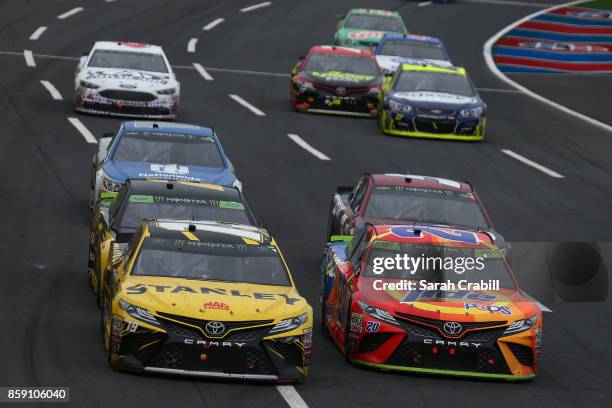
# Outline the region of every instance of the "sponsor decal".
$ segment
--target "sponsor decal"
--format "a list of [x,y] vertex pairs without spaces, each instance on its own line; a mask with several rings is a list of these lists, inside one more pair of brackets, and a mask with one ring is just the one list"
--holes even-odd
[[351,313],[350,324],[350,332],[357,333],[361,333],[362,331],[363,314],[356,313],[352,312],[354,313]]
[[475,97],[471,97],[453,94],[438,92],[396,92],[391,95],[395,98],[419,102],[435,102],[451,104],[465,104],[469,103],[474,104],[479,102]]
[[201,346],[204,348],[215,348],[213,347],[222,348],[232,348],[234,347],[241,348],[247,343],[241,342],[219,341],[213,341],[203,340],[190,338],[186,338],[183,340],[184,344]]
[[303,299],[299,298],[293,298],[286,294],[271,293],[261,292],[243,293],[235,289],[228,290],[224,288],[204,287],[194,287],[179,285],[164,285],[142,284],[136,284],[126,288],[127,294],[134,295],[141,295],[154,290],[155,293],[190,294],[218,295],[223,296],[254,299],[257,300],[274,300],[279,298],[284,299],[287,305],[292,305]]
[[466,299],[481,302],[493,302],[498,298],[495,296],[466,290],[454,291],[428,290],[416,290],[405,293],[407,294],[402,298],[401,303],[412,302],[423,300],[440,300],[444,299],[451,300],[457,300]]
[[186,176],[182,174],[157,173],[150,173],[142,172],[138,174],[138,178],[148,178],[163,179],[174,180],[189,181],[198,182],[202,181],[201,178],[192,176]]
[[425,338],[423,341],[424,344],[433,345],[438,345],[452,347],[478,348],[483,344],[475,342],[457,341],[451,341],[436,339]]
[[100,79],[130,80],[152,83],[159,84],[168,84],[168,77],[142,72],[126,70],[117,71],[91,70],[85,71],[85,80]]
[[371,75],[359,74],[346,72],[336,71],[331,71],[321,72],[313,71],[309,73],[315,77],[325,79],[329,81],[338,80],[355,82],[366,81],[370,81],[376,78]]
[[221,201],[219,202],[219,206],[220,208],[231,209],[244,210],[245,208],[244,204],[240,203],[241,202],[229,201]]
[[612,12],[600,9],[593,9],[591,10],[571,10],[566,12],[566,15],[577,17],[592,19],[602,19],[607,20],[612,19]]
[[463,329],[463,328],[460,323],[456,322],[445,322],[443,326],[443,331],[448,334],[451,335],[456,335],[460,333]]
[[352,39],[379,39],[383,37],[385,33],[384,32],[376,31],[355,31],[350,33],[349,32],[348,37]]
[[150,166],[150,170],[154,172],[166,173],[173,174],[183,174],[181,175],[189,174],[189,167],[185,166],[173,164],[159,164],[152,163]]
[[465,309],[468,310],[475,309],[483,311],[487,311],[493,313],[499,312],[507,315],[511,315],[512,313],[511,309],[507,306],[487,305],[478,304],[470,303],[465,303]]
[[230,310],[230,306],[222,302],[212,301],[211,301],[209,302],[204,303],[202,307],[205,309],[222,310]]
[[205,324],[204,330],[205,330],[207,334],[214,336],[220,336],[224,334],[226,330],[226,326],[221,322],[217,321],[210,321]]
[[128,202],[133,203],[143,203],[150,204],[154,203],[154,197],[150,195],[130,195]]

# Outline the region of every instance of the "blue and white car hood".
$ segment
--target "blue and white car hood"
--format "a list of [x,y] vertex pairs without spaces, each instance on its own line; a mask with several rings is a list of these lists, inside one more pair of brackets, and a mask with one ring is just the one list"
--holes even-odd
[[145,179],[149,178],[190,181],[212,183],[230,187],[237,178],[229,168],[206,167],[189,165],[164,164],[134,161],[114,161],[112,160],[105,163],[102,168],[109,177],[117,181],[122,183],[129,179]]

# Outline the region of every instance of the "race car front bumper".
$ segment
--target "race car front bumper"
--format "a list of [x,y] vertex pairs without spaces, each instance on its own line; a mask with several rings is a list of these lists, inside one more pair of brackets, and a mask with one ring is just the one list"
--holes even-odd
[[78,88],[75,93],[74,99],[75,105],[75,110],[79,112],[113,116],[155,119],[176,119],[179,98],[178,95],[155,95],[151,93],[109,89],[105,89],[101,91],[84,88]]
[[379,124],[383,132],[390,135],[451,140],[476,141],[484,140],[486,128],[486,118],[482,117],[477,119],[436,119],[417,117],[409,117],[402,114],[393,112],[389,110],[381,110],[379,118]]
[[313,89],[301,92],[292,87],[292,105],[297,111],[306,112],[330,114],[367,117],[376,117],[378,114],[377,108],[378,100],[378,94],[372,94],[367,92],[351,93],[344,96],[335,95],[334,93],[319,89]]
[[111,358],[111,365],[116,369],[138,372],[147,372],[206,377],[281,382],[295,382],[303,380],[308,372],[312,330],[308,329],[296,336],[264,338],[273,325],[256,322],[243,322],[251,326],[239,328],[220,339],[207,338],[202,331],[178,321],[158,319],[164,331],[150,330],[141,325],[135,330],[130,330],[134,323],[116,321],[113,342],[114,348]]
[[[438,331],[427,325],[432,322],[418,322],[400,319],[399,327],[374,321],[374,326],[366,315],[362,325],[354,324],[350,331],[351,346],[349,357],[351,362],[362,365],[386,370],[403,371],[431,374],[511,380],[528,380],[536,376],[541,340],[541,329],[510,335],[504,335],[505,327],[482,327],[466,333],[459,339],[452,339],[441,336]],[[367,328],[380,327],[377,332],[368,332]],[[361,332],[356,333],[360,326]]]

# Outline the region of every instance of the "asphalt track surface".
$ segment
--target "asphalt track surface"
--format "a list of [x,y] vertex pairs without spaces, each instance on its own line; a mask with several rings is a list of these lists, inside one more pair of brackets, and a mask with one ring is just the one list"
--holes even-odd
[[[175,70],[183,86],[179,121],[214,125],[244,184],[247,197],[281,244],[300,289],[318,312],[319,266],[330,196],[337,185],[351,185],[362,172],[412,172],[473,181],[498,228],[510,241],[611,241],[612,135],[508,89],[484,64],[481,47],[492,34],[549,1],[502,4],[475,1],[441,5],[395,0],[369,0],[367,6],[399,10],[412,31],[442,37],[456,63],[466,66],[489,106],[489,135],[482,144],[416,140],[381,136],[373,120],[299,114],[290,111],[287,73],[298,56],[303,55],[310,45],[330,42],[337,15],[365,3],[346,0],[273,1],[272,5],[245,13],[238,12],[258,0],[118,0],[110,3],[102,0],[0,0],[0,104],[1,120],[0,153],[1,267],[0,282],[0,385],[71,386],[72,407],[280,407],[288,405],[275,386],[115,373],[106,363],[99,332],[99,313],[86,279],[89,171],[94,148],[66,119],[77,117],[96,137],[117,129],[121,120],[74,114],[71,95],[75,59],[97,40],[109,39],[152,42],[163,46],[173,64],[186,67]],[[295,388],[308,407],[416,406],[610,406],[612,357],[608,351],[612,330],[609,304],[546,304],[555,312],[544,315],[544,348],[540,374],[534,381],[519,384],[384,373],[349,366],[331,343],[316,330],[310,378]],[[558,179],[500,152],[508,149],[565,176]],[[287,137],[294,133],[331,159],[322,161]],[[265,113],[260,117],[228,97],[235,93]],[[39,81],[51,81],[64,99],[54,100]],[[27,67],[22,50],[33,50],[36,67]],[[215,80],[206,80],[191,66],[197,61]],[[201,27],[220,17],[226,20],[207,32]],[[28,38],[39,26],[49,27],[36,41]],[[199,38],[194,54],[186,52],[189,38]],[[84,9],[62,20],[56,17],[76,7]],[[282,75],[245,73],[218,69],[258,71]]]

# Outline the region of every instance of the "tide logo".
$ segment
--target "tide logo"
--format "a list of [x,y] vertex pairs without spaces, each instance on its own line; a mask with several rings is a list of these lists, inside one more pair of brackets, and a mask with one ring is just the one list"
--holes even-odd
[[[468,231],[445,230],[429,227],[424,227],[420,230],[445,240],[464,243],[475,244],[480,242],[476,234]],[[423,234],[416,235],[412,226],[398,226],[390,228],[390,233],[401,238],[423,238]]]

